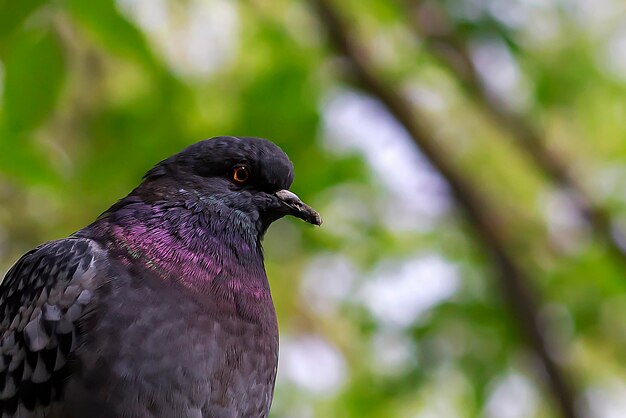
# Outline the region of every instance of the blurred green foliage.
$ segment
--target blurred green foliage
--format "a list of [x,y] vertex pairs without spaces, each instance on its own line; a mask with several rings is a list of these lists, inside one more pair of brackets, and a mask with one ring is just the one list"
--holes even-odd
[[[282,417],[547,417],[558,416],[537,374],[538,363],[524,345],[481,251],[438,178],[380,106],[345,82],[345,62],[332,55],[319,22],[306,2],[289,0],[233,2],[225,0],[59,0],[0,1],[0,265],[4,271],[24,252],[43,241],[62,237],[82,227],[133,188],[151,165],[197,140],[223,134],[259,136],[274,140],[291,156],[297,175],[293,190],[319,210],[326,222],[319,231],[287,219],[274,225],[266,240],[267,263],[282,333],[281,365],[272,417]],[[465,92],[456,78],[433,56],[411,26],[412,2],[375,0],[335,2],[376,61],[379,72],[421,108],[453,162],[488,196],[511,235],[511,250],[530,273],[540,296],[540,313],[561,366],[572,374],[581,405],[600,417],[622,416],[626,391],[626,284],[624,266],[591,237],[588,223],[576,210],[566,190],[559,190],[534,167]],[[626,215],[626,50],[626,8],[619,0],[535,1],[450,0],[439,3],[457,36],[467,44],[485,84],[526,118],[544,130],[548,146],[561,154],[618,224]],[[449,267],[454,273],[418,275],[410,263],[416,260],[427,272]],[[410,298],[424,291],[431,299]]]

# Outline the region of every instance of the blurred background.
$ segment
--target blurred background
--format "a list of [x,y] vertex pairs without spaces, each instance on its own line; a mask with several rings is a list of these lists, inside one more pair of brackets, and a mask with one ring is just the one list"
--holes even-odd
[[293,190],[320,212],[325,222],[320,230],[287,218],[273,225],[265,240],[266,259],[281,329],[280,365],[272,418],[362,417],[427,418],[626,417],[626,235],[621,232],[626,223],[626,3],[619,0],[311,0],[55,0],[0,0],[0,272],[4,272],[26,251],[44,241],[63,237],[87,224],[135,186],[154,163],[199,139],[225,134],[271,138],[289,154],[297,170]]

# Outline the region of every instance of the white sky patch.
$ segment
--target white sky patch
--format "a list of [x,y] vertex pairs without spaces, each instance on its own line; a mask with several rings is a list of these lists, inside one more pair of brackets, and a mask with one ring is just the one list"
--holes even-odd
[[585,396],[591,411],[591,418],[624,418],[626,409],[626,382],[616,379],[614,379],[597,386],[591,388],[586,391]]
[[554,49],[558,46],[559,37],[563,29],[558,15],[558,10],[554,9],[550,10],[536,8],[530,11],[530,15],[523,26],[520,30],[520,40],[525,41],[525,45],[532,49],[543,49],[547,48]]
[[325,314],[333,312],[337,305],[349,298],[353,290],[353,285],[356,279],[358,272],[357,268],[348,257],[336,253],[320,254],[313,258],[305,269],[301,281],[301,299],[303,303],[310,306],[312,310],[320,314]]
[[[477,21],[487,16],[491,16],[503,24],[513,29],[530,28],[536,25],[537,12],[544,12],[549,10],[558,11],[571,2],[564,3],[559,0],[510,0],[506,1],[498,0],[465,0],[449,8],[453,16],[456,16],[456,20],[470,20]],[[559,16],[553,15],[551,20],[555,21],[559,19]],[[592,4],[595,0],[576,0],[580,2],[587,1]]]
[[406,371],[410,366],[414,366],[418,361],[415,344],[411,338],[401,332],[385,330],[374,335],[371,341],[372,358],[371,363],[371,367],[377,374],[385,376],[391,376],[398,375]]
[[166,27],[169,23],[167,0],[117,0],[117,4],[121,11],[137,23],[141,27],[148,32],[157,32]]
[[235,2],[227,0],[191,0],[182,3],[165,0],[118,0],[119,8],[143,29],[151,40],[162,52],[171,68],[179,74],[190,76],[205,76],[218,70],[233,60],[237,52],[239,36],[238,37],[239,20]]
[[510,0],[505,2],[500,0],[490,0],[487,7],[491,15],[506,25],[512,28],[518,28],[528,21],[528,10],[524,2],[517,0],[512,1]]
[[386,326],[397,327],[406,327],[410,325],[431,309],[455,294],[460,285],[459,276],[455,266],[438,255],[428,255],[402,262],[387,260],[375,269],[372,280],[364,284],[356,296],[370,311],[375,318]]
[[523,376],[517,373],[510,373],[497,381],[491,391],[486,407],[486,414],[488,418],[529,418],[536,416],[538,407],[538,396],[533,385]]
[[548,227],[550,237],[553,243],[557,245],[561,250],[570,253],[575,253],[581,250],[584,244],[588,242],[591,233],[589,225],[577,208],[575,197],[563,191],[555,191],[550,193],[542,200],[543,208]]
[[622,162],[607,161],[604,165],[594,170],[596,174],[589,180],[593,181],[592,185],[594,192],[600,199],[605,200],[618,199],[621,203],[626,202],[626,168]]
[[626,82],[626,22],[624,22],[607,41],[600,55],[597,60],[598,65],[602,69],[611,77],[622,82]]
[[278,379],[290,382],[315,395],[322,396],[329,396],[337,392],[345,383],[347,375],[347,369],[344,357],[335,347],[321,337],[313,335],[307,335],[294,338],[282,338],[280,343],[279,366]]
[[387,200],[389,207],[383,219],[393,228],[404,229],[423,229],[448,210],[450,204],[447,186],[413,144],[405,130],[392,118],[378,101],[349,90],[336,90],[327,96],[322,108],[326,145],[329,150],[341,154],[358,152],[362,154],[378,181],[392,194]]
[[573,1],[562,2],[563,6],[567,7],[577,21],[579,26],[591,33],[600,35],[618,19],[622,19],[626,10],[626,4],[621,0],[575,0]]
[[477,21],[488,16],[494,18],[504,25],[518,32],[518,40],[530,41],[531,45],[536,48],[545,48],[547,44],[553,43],[561,32],[562,9],[565,4],[559,0],[465,0],[449,8],[449,12],[459,20],[468,20]]
[[[553,9],[561,4],[559,0],[517,0],[520,4],[527,8],[542,9]],[[490,0],[493,1],[498,1],[496,0]]]
[[[489,13],[493,17],[510,28],[526,30],[530,33],[538,30],[537,38],[544,36],[550,38],[558,33],[559,18],[558,13],[561,7],[560,0],[511,0],[507,1],[497,0],[483,0],[486,4],[486,9]],[[541,17],[549,17],[547,21]],[[547,27],[546,23],[553,27],[551,28]]]
[[492,95],[496,97],[506,105],[516,110],[522,109],[528,105],[529,101],[528,88],[527,83],[514,57],[504,43],[495,39],[486,39],[470,43],[470,49],[473,62],[483,82]]

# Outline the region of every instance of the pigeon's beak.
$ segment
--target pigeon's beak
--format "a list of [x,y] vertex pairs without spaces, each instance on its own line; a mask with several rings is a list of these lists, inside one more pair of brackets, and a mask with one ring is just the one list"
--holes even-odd
[[274,194],[277,197],[288,214],[295,216],[307,222],[318,226],[322,224],[322,220],[319,214],[314,209],[307,205],[295,194],[288,190],[280,190]]

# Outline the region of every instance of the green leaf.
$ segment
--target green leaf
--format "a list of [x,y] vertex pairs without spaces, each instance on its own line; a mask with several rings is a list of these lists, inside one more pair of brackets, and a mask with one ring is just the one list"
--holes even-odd
[[71,15],[85,26],[97,40],[113,52],[121,53],[139,60],[149,67],[156,66],[156,60],[142,32],[120,13],[116,7],[114,1],[106,0],[92,0],[88,1],[76,0],[67,0],[64,4]]
[[0,173],[10,177],[26,184],[54,184],[58,179],[57,173],[51,168],[46,151],[28,137],[0,128]]
[[56,34],[50,30],[43,32],[37,31],[21,33],[4,56],[4,69],[5,73],[3,105],[3,121],[7,129],[17,132],[33,130],[40,126],[54,109],[64,80],[65,64],[65,59],[61,44]]
[[0,43],[20,26],[22,22],[45,2],[45,0],[22,0],[18,1],[4,0],[0,0]]

